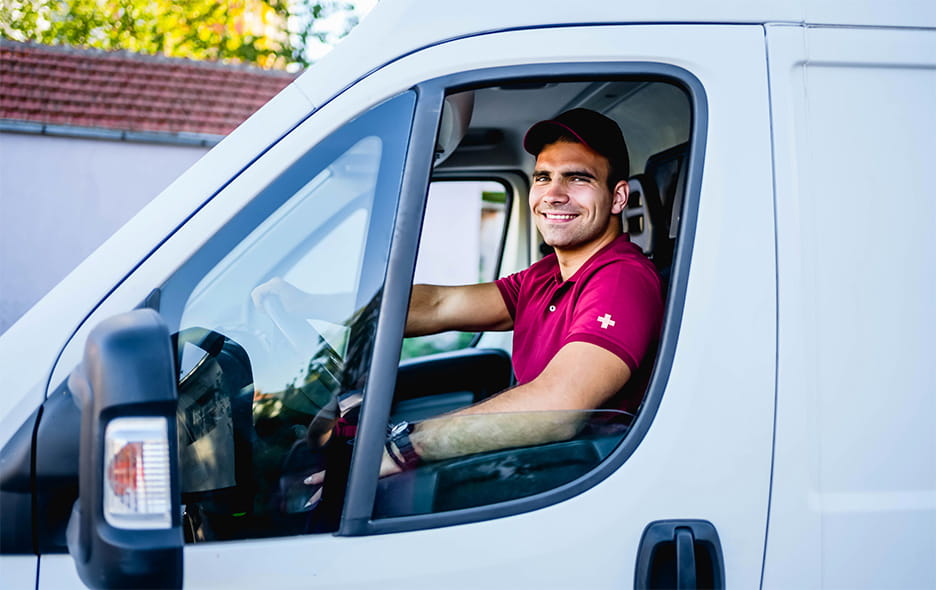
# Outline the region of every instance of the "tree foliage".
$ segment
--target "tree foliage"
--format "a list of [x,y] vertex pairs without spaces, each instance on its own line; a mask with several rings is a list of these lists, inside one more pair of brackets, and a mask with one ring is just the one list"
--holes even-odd
[[59,44],[108,50],[122,49],[136,52],[205,60],[221,60],[254,64],[267,68],[284,68],[291,64],[309,65],[303,49],[310,40],[333,41],[334,33],[321,30],[317,23],[332,15],[344,16],[343,28],[337,34],[345,34],[356,22],[350,12],[352,5],[339,0],[3,0],[0,4],[0,36],[15,40],[55,45]]

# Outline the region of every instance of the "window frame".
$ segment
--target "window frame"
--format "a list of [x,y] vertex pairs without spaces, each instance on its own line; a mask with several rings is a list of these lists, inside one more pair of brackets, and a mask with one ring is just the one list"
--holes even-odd
[[[698,212],[708,126],[708,105],[705,90],[698,78],[690,72],[673,64],[650,62],[603,63],[576,62],[520,65],[473,70],[428,80],[416,86],[417,102],[389,259],[368,384],[369,395],[365,395],[348,482],[347,494],[337,535],[348,536],[391,533],[427,529],[488,520],[532,511],[569,499],[598,484],[619,468],[634,452],[647,433],[659,407],[673,365],[685,301]],[[587,80],[616,79],[628,77],[657,80],[674,84],[685,90],[691,108],[689,151],[680,216],[657,359],[642,407],[627,436],[599,466],[569,483],[535,495],[489,505],[437,513],[373,519],[373,512],[387,423],[390,415],[397,369],[428,188],[437,127],[445,94],[523,80]]]

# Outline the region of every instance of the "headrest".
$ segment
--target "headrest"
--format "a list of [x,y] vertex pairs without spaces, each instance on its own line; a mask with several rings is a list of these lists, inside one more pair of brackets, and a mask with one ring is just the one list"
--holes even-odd
[[468,91],[447,96],[444,101],[435,153],[434,166],[437,166],[447,159],[455,150],[467,132],[471,120],[474,104],[474,91]]

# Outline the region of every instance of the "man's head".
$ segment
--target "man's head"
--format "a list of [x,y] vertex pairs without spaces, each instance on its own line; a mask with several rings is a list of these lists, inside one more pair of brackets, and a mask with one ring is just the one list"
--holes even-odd
[[629,167],[626,146],[621,131],[614,121],[594,111],[575,109],[553,119],[533,124],[524,140],[524,148],[537,157],[530,194],[530,206],[537,226],[545,241],[559,252],[592,251],[616,237],[621,231],[620,214],[626,205],[628,194],[627,176]]

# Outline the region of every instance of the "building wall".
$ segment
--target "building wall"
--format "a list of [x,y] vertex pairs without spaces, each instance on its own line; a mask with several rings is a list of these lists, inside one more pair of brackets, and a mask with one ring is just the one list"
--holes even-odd
[[4,331],[141,208],[206,152],[208,147],[105,140],[0,132],[0,334]]

